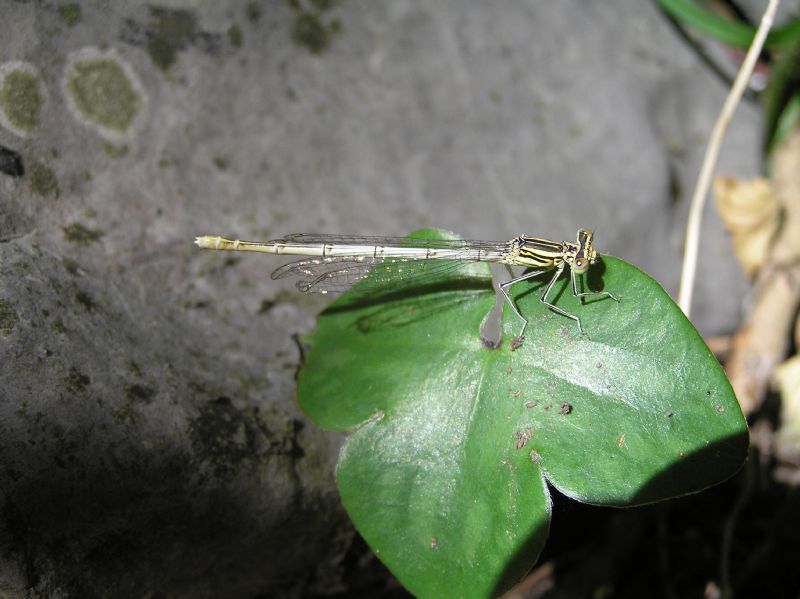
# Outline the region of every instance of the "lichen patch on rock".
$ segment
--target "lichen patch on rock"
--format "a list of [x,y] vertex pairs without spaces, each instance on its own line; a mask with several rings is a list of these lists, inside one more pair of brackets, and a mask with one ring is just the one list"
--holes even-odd
[[144,88],[132,67],[114,50],[103,51],[96,48],[85,48],[70,55],[63,79],[62,86],[71,114],[84,125],[92,129],[103,138],[112,142],[118,142],[130,139],[144,118],[148,102]]
[[44,102],[44,94],[41,84],[38,70],[32,65],[19,61],[12,61],[0,65],[0,125],[19,136],[26,137],[39,125],[41,112]]

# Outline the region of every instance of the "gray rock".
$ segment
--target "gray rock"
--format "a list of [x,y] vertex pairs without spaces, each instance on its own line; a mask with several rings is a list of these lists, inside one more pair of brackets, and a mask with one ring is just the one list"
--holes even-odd
[[[220,233],[242,238],[268,238],[302,231],[400,235],[425,225],[446,228],[471,238],[506,239],[521,233],[571,239],[579,226],[594,227],[598,248],[637,264],[676,293],[687,204],[708,134],[726,92],[649,3],[511,2],[499,7],[480,2],[274,2],[192,3],[173,0],[159,4],[77,2],[60,6],[20,1],[0,3],[0,56],[8,59],[4,74],[22,72],[0,96],[9,126],[0,130],[0,144],[22,156],[25,174],[0,174],[0,588],[13,596],[127,596],[214,597],[289,596],[341,590],[339,562],[352,536],[332,479],[340,435],[318,430],[294,405],[294,376],[300,358],[293,334],[309,332],[327,298],[305,296],[267,274],[279,264],[266,257],[201,252],[191,244],[195,234]],[[694,319],[703,333],[727,332],[735,326],[744,285],[718,221],[709,207],[704,225]],[[743,105],[729,133],[720,164],[725,171],[749,175],[758,171],[758,111]]]

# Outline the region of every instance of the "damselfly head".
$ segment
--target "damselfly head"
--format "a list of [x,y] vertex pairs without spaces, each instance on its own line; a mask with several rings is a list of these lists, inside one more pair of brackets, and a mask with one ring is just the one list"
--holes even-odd
[[570,267],[577,274],[583,274],[597,261],[597,253],[592,244],[593,232],[586,229],[579,229],[576,238],[577,243]]

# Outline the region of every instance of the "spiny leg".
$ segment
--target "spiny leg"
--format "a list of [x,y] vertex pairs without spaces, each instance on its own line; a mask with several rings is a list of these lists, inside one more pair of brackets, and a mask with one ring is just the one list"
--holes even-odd
[[[583,334],[583,330],[581,321],[579,317],[563,309],[548,301],[547,297],[551,291],[556,281],[562,273],[566,264],[562,262],[556,271],[556,272],[548,284],[543,294],[539,300],[546,305],[552,310],[560,314],[577,322],[580,334]],[[574,275],[571,270],[574,285],[575,280]]]
[[577,289],[576,276],[574,271],[570,271],[572,282],[573,295],[580,299],[581,303],[583,303],[583,298],[590,296],[604,296],[609,297],[615,301],[619,303],[619,299],[611,293],[607,291],[598,291],[578,292]]
[[538,270],[529,272],[505,282],[500,283],[499,287],[505,298],[505,300],[510,306],[513,311],[523,323],[522,330],[516,339],[519,344],[524,337],[524,333],[528,323],[527,319],[522,316],[515,305],[507,290],[513,285],[519,282],[533,278],[547,271],[548,270]]

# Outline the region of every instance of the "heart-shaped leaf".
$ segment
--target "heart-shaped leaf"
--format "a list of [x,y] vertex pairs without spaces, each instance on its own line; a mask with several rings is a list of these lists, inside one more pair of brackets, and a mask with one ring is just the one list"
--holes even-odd
[[[338,299],[321,316],[297,384],[300,405],[313,421],[324,428],[352,431],[340,453],[336,476],[344,505],[359,531],[377,554],[412,593],[424,597],[487,597],[503,592],[532,566],[546,541],[550,517],[548,482],[567,495],[586,503],[629,506],[694,492],[729,478],[745,459],[748,441],[746,423],[722,369],[688,320],[657,283],[626,262],[606,257],[590,271],[589,288],[603,286],[619,298],[574,298],[566,275],[556,285],[551,301],[581,318],[586,333],[581,335],[575,322],[546,308],[539,300],[546,279],[513,285],[518,307],[530,322],[525,342],[514,351],[508,342],[495,349],[481,341],[480,326],[496,302],[488,266],[481,264],[459,265],[440,277],[426,277],[418,288],[401,273],[393,291],[379,295],[366,283]],[[504,310],[503,329],[507,340],[519,332],[520,320],[509,310]],[[425,230],[414,236],[444,239],[441,231]]]

